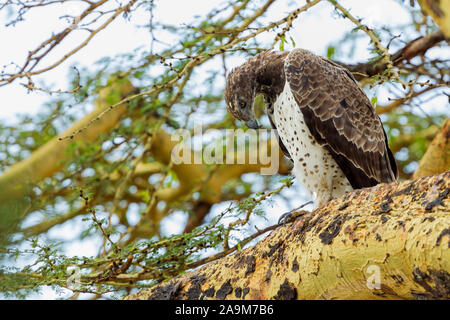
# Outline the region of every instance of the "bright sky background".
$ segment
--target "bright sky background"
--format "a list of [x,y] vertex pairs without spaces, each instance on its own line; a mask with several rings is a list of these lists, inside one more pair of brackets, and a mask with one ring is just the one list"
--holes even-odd
[[[139,16],[133,15],[130,22],[120,18],[99,34],[83,49],[54,70],[45,74],[46,83],[53,83],[55,89],[67,89],[67,76],[72,64],[88,66],[106,55],[112,57],[120,53],[132,52],[135,47],[150,46],[150,37],[147,29],[135,27],[136,23],[141,25],[149,22],[149,15],[143,14]],[[4,14],[0,16],[0,38],[3,48],[0,52],[0,67],[13,61],[20,65],[25,59],[29,50],[35,48],[55,30],[61,30],[68,25],[68,21],[56,18],[62,15],[75,12],[80,10],[79,5],[70,3],[63,6],[53,6],[40,9],[32,10],[25,16],[26,20],[13,27],[4,28]],[[343,33],[354,27],[347,20],[330,18],[331,6],[324,4],[319,5],[295,22],[292,35],[298,47],[306,48],[318,54],[325,54],[326,46],[331,42],[342,37]],[[9,118],[18,113],[35,113],[42,103],[48,101],[48,94],[36,91],[29,93],[21,84],[26,80],[20,80],[0,89],[3,106],[0,111],[0,118]],[[409,16],[401,7],[392,1],[385,0],[373,1],[363,1],[354,0],[341,2],[345,7],[351,8],[353,13],[364,18],[369,25],[395,21],[400,24],[407,23]],[[221,2],[216,0],[195,0],[191,1],[179,0],[157,1],[157,7],[154,13],[156,20],[164,16],[164,21],[182,27],[182,23],[189,23],[194,15],[207,13]],[[59,48],[44,61],[49,61],[71,47],[87,34],[81,31],[64,40]],[[360,47],[356,55],[357,61],[363,61],[369,57],[369,51],[364,47]],[[277,17],[268,17],[267,20],[277,19],[286,13],[288,9],[278,11]],[[390,6],[390,10],[386,10],[386,6]]]
[[[148,29],[136,28],[136,24],[142,25],[149,22],[149,14],[132,15],[131,21],[120,18],[94,38],[90,44],[54,70],[44,74],[45,83],[54,84],[53,89],[67,89],[70,66],[74,64],[78,66],[88,66],[105,56],[113,57],[121,53],[129,53],[140,47],[150,47],[150,39]],[[67,26],[69,22],[56,18],[65,14],[80,11],[79,5],[75,3],[69,6],[55,6],[34,10],[24,17],[27,19],[14,27],[4,28],[4,14],[0,13],[0,42],[2,46],[0,53],[0,67],[13,61],[22,64],[29,50],[35,48],[53,32],[61,30]],[[297,47],[305,48],[324,56],[328,44],[334,43],[355,26],[348,21],[335,16],[329,4],[318,4],[296,21],[290,34],[294,39]],[[370,26],[377,25],[407,24],[410,18],[409,14],[393,1],[387,0],[370,1],[342,0],[340,3],[355,15],[364,18],[364,22]],[[39,110],[40,106],[51,98],[48,94],[40,92],[27,93],[27,89],[19,84],[26,80],[19,80],[5,87],[0,87],[0,96],[2,103],[0,110],[0,120],[13,121],[15,115],[19,113],[33,114]],[[166,22],[183,27],[183,23],[190,24],[194,15],[203,15],[223,1],[213,0],[165,0],[156,2],[157,7],[154,12],[155,20],[162,19]],[[85,37],[85,33],[79,32],[63,41],[60,47],[46,60],[50,61]],[[353,63],[365,61],[371,56],[368,48],[369,40],[363,37],[355,53],[354,61],[344,61]],[[89,246],[80,246],[79,242],[68,246],[67,254],[96,255],[96,248]],[[276,7],[271,9],[271,15],[265,18],[265,21],[273,21],[285,16],[288,10],[277,2]],[[68,226],[64,225],[51,231],[53,235],[63,237],[78,227],[73,225]],[[299,188],[292,188],[285,193],[293,199],[292,205],[297,206],[306,201],[304,197],[294,197]],[[269,217],[274,223],[280,212],[285,212],[289,208],[283,203],[277,203],[270,211],[278,214]],[[41,298],[50,299],[65,297],[57,295],[50,289],[44,289],[41,295],[32,295],[37,299]],[[166,222],[164,227],[175,232],[180,228],[176,218]],[[228,68],[236,66],[242,62],[237,59]],[[441,108],[449,106],[442,102]],[[297,1],[302,6],[305,1]],[[445,53],[450,57],[450,51]]]

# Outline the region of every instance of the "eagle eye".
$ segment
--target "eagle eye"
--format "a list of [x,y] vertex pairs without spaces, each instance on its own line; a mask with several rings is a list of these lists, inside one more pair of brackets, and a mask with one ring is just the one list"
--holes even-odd
[[239,100],[239,106],[242,110],[243,109],[246,107],[246,102],[243,100]]

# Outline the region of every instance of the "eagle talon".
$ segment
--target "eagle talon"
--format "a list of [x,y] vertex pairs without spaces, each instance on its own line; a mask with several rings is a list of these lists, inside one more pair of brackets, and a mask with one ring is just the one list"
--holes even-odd
[[297,209],[295,209],[293,210],[285,213],[279,218],[278,223],[280,225],[284,225],[294,221],[295,220],[299,217],[311,212],[304,210],[297,211]]

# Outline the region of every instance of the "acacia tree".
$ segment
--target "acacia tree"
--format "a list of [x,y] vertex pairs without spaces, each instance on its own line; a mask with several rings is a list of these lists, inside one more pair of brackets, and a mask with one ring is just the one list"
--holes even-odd
[[[25,61],[5,65],[0,74],[0,86],[4,87],[19,82],[28,90],[45,92],[53,96],[36,116],[21,116],[15,125],[0,124],[0,190],[0,238],[5,266],[1,270],[0,291],[23,296],[46,285],[73,290],[75,299],[81,293],[91,293],[98,297],[115,292],[121,295],[155,284],[238,251],[255,238],[278,227],[263,225],[254,231],[253,224],[258,216],[264,216],[269,201],[282,201],[293,181],[289,175],[291,165],[269,139],[259,141],[259,148],[269,145],[268,152],[275,154],[280,164],[276,175],[259,176],[266,163],[201,163],[190,164],[174,162],[172,152],[179,142],[173,139],[175,130],[182,128],[197,135],[194,118],[204,117],[202,133],[215,128],[215,133],[240,126],[226,112],[223,97],[224,79],[235,57],[245,58],[267,49],[284,50],[295,47],[296,25],[301,17],[332,8],[333,18],[353,25],[353,29],[327,48],[322,54],[347,67],[363,87],[388,96],[385,102],[373,95],[372,103],[383,119],[391,148],[397,158],[401,180],[449,170],[447,109],[425,110],[425,104],[446,105],[449,63],[446,57],[448,30],[438,28],[447,17],[443,12],[437,20],[439,26],[414,2],[398,2],[411,16],[411,23],[403,26],[371,26],[338,1],[312,0],[299,5],[274,0],[256,1],[225,1],[218,7],[181,28],[166,23],[154,13],[158,5],[157,1],[91,1],[79,0],[79,14],[64,16],[69,26],[54,32],[36,47],[30,49]],[[116,20],[124,16],[128,18],[147,12],[150,48],[100,61],[97,67],[74,67],[69,89],[51,88],[38,82],[41,78],[75,56]],[[51,231],[71,224],[81,226],[75,238],[94,243],[98,248],[97,256],[68,256],[64,254],[64,244],[51,237]],[[6,28],[20,24],[30,12],[58,4],[65,5],[65,1],[20,1],[8,0],[0,8],[9,12]],[[448,213],[441,204],[448,204],[448,175],[443,175],[444,189],[431,190],[438,195],[426,203],[441,202],[430,206],[442,225],[448,224]],[[178,214],[186,216],[182,234],[170,234],[161,229],[161,222]],[[352,50],[361,43],[359,39],[369,40],[370,60],[349,63]],[[54,54],[66,39],[78,31],[86,37],[61,55]],[[199,148],[205,151],[210,143],[225,145],[226,137],[212,135]],[[435,228],[430,237],[439,236],[439,250],[444,250],[445,229]],[[249,159],[251,150],[246,148],[233,155],[235,160],[242,156]],[[272,18],[280,6],[286,6],[287,13],[280,18]],[[263,100],[256,100],[256,113],[263,118]],[[170,35],[174,41],[169,45],[162,43],[162,35]],[[283,297],[270,290],[258,297]],[[304,297],[328,297],[320,294],[307,294],[299,289]],[[184,152],[195,154],[200,149],[193,147]],[[351,297],[344,289],[337,297]],[[15,259],[25,266],[19,267],[11,263]],[[427,150],[419,170],[415,170]],[[445,290],[432,296],[445,296]],[[245,260],[250,269],[254,262]],[[334,233],[331,223],[327,233]],[[338,202],[339,208],[349,204]]]

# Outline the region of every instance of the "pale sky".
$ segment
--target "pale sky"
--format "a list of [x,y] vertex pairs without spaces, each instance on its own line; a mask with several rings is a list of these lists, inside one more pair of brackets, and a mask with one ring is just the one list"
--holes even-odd
[[[131,21],[119,18],[107,28],[101,32],[84,48],[54,70],[46,73],[43,77],[47,84],[54,84],[54,89],[67,89],[67,77],[71,65],[88,66],[103,57],[107,56],[112,57],[118,54],[132,52],[135,47],[150,46],[150,37],[147,29],[134,27],[138,24],[144,24],[149,21],[149,15],[140,10],[140,14],[132,16]],[[78,3],[69,3],[62,6],[57,5],[31,11],[25,16],[26,20],[19,23],[14,27],[3,28],[4,14],[0,14],[0,38],[3,48],[0,52],[0,67],[14,61],[20,65],[25,59],[28,51],[35,48],[53,32],[64,28],[70,23],[63,19],[58,19],[59,16],[80,11]],[[290,33],[298,47],[306,48],[318,54],[325,54],[326,45],[341,38],[344,32],[354,27],[348,20],[331,18],[331,6],[327,4],[320,4],[295,22],[294,27]],[[0,119],[10,118],[17,113],[33,113],[37,111],[42,103],[49,100],[48,94],[40,92],[27,93],[27,89],[20,85],[26,80],[20,80],[0,89],[0,95],[3,103],[0,112]],[[407,23],[409,16],[399,5],[392,1],[385,0],[379,1],[353,1],[342,1],[343,5],[351,9],[354,14],[363,17],[368,24],[387,24],[394,20],[399,24]],[[196,0],[192,1],[179,0],[157,1],[157,8],[154,13],[155,19],[163,17],[164,21],[182,27],[184,23],[189,23],[194,15],[208,12],[222,1],[215,0],[211,1]],[[62,42],[60,46],[42,62],[52,61],[80,41],[86,34],[85,30],[74,33]],[[271,15],[265,19],[271,21],[281,18],[289,10],[280,7],[277,1],[276,8],[271,8]],[[369,52],[366,47],[360,46],[354,58],[358,61],[363,61],[369,58]],[[387,5],[391,6],[390,10],[386,10]]]

